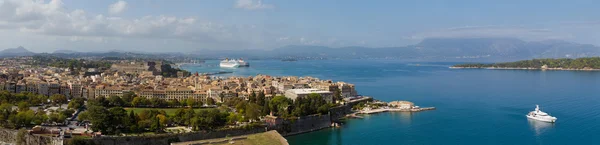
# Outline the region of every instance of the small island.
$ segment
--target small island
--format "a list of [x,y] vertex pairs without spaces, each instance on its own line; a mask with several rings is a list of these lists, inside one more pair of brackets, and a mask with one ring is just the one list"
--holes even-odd
[[525,60],[513,62],[498,63],[488,64],[480,63],[460,64],[454,65],[449,68],[458,69],[470,68],[481,69],[514,69],[537,70],[570,70],[593,71],[600,71],[600,57],[588,57],[586,58],[582,58],[572,59],[568,58],[550,59],[539,59]]

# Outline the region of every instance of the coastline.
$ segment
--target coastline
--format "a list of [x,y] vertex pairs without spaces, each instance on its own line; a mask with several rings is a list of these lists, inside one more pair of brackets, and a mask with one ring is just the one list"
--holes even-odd
[[563,71],[600,71],[600,69],[596,69],[588,68],[581,69],[563,68],[534,68],[530,67],[526,68],[505,67],[457,67],[453,66],[448,68],[453,69],[481,69],[500,70],[544,70]]

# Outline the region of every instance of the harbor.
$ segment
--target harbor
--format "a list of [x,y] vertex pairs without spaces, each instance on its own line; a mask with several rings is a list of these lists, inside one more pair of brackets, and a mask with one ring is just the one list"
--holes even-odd
[[390,108],[381,108],[377,109],[365,110],[358,112],[358,114],[373,114],[385,112],[417,112],[430,110],[434,110],[437,108],[433,107],[427,107],[423,108],[414,108],[408,109]]

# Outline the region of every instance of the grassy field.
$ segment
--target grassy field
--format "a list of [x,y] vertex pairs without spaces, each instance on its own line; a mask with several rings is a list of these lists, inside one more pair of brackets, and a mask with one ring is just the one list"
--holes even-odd
[[278,133],[275,131],[269,131],[269,132],[254,134],[246,136],[245,135],[246,139],[242,139],[233,141],[233,143],[230,143],[227,138],[222,138],[196,141],[186,142],[173,143],[173,145],[179,145],[196,144],[201,143],[199,144],[218,145],[289,145],[285,139]]
[[287,141],[278,133],[274,131],[270,131],[268,132],[259,134],[255,134],[248,136],[248,140],[247,138],[248,143],[249,143],[253,145],[287,145]]
[[[123,108],[127,111],[129,111],[133,110],[136,114],[142,112],[144,110],[163,110],[168,114],[166,115],[171,115],[175,114],[176,110],[181,109],[179,108]],[[197,109],[193,109],[196,111],[201,110],[206,108],[195,108]]]

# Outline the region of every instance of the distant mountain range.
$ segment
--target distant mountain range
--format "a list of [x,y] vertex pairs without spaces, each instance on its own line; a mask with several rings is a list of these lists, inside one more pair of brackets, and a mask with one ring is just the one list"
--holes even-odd
[[571,58],[595,56],[600,56],[600,47],[573,43],[563,41],[553,40],[534,42],[528,42],[517,39],[507,38],[434,38],[430,39],[426,39],[417,44],[401,47],[371,48],[359,47],[351,47],[333,48],[318,46],[288,46],[274,50],[273,53],[277,55],[300,55],[361,58],[390,58],[432,60],[474,59],[505,60],[529,59],[534,58]]
[[358,47],[344,47],[336,48],[321,46],[292,45],[270,50],[260,50],[200,51],[192,53],[202,57],[230,57],[262,58],[271,56],[274,57],[311,57],[334,58],[387,58],[432,61],[508,61],[537,58],[572,58],[596,56],[600,56],[600,47],[590,45],[573,43],[559,40],[531,41],[529,42],[512,38],[431,38],[424,40],[418,44],[400,47],[384,47],[380,48]]
[[[388,58],[433,61],[462,61],[469,60],[480,61],[484,60],[497,61],[507,61],[537,58],[572,58],[596,56],[600,56],[600,47],[592,45],[580,44],[558,40],[534,41],[527,41],[511,38],[428,38],[417,44],[400,47],[386,47],[380,48],[358,47],[345,47],[335,48],[319,46],[292,45],[270,50],[206,50],[183,54],[184,53],[153,53],[110,51],[112,52],[79,52],[67,50],[62,50],[56,51],[51,54],[67,57],[87,56],[136,57],[141,57],[147,55],[174,56],[185,56],[205,58],[209,59],[218,58],[236,58],[240,57],[254,59],[277,58],[291,57],[306,58]],[[15,56],[32,55],[35,53],[30,52],[20,46],[19,48],[4,50],[0,52],[0,57],[5,56]]]

